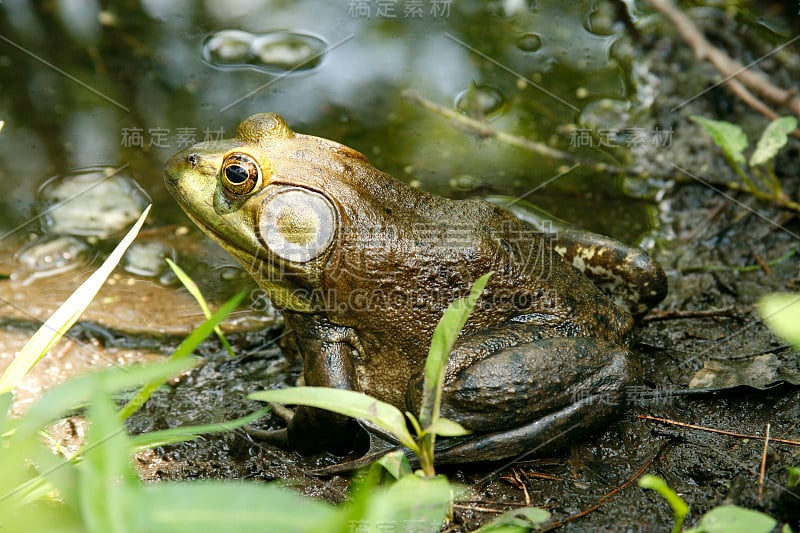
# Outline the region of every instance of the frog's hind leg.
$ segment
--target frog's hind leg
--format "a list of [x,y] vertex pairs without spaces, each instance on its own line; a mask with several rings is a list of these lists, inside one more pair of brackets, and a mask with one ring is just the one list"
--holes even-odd
[[[482,336],[477,345],[468,337],[461,340],[452,353],[448,364],[440,415],[458,422],[474,433],[464,438],[442,440],[436,454],[436,460],[441,463],[450,463],[498,460],[538,449],[548,444],[557,444],[598,427],[612,418],[621,409],[625,386],[635,380],[636,366],[632,364],[627,350],[609,341],[580,337],[540,339],[504,347],[492,353],[481,355],[487,336]],[[477,351],[477,357],[466,355]]]
[[617,304],[635,315],[640,315],[661,302],[667,294],[667,278],[661,266],[642,249],[626,244],[606,236],[576,229],[565,229],[551,235],[553,249],[569,263],[582,272]]

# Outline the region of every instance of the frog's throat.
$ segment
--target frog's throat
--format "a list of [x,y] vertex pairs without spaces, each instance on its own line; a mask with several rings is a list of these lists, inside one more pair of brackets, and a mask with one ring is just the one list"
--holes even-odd
[[193,223],[229,253],[247,270],[257,283],[267,294],[273,305],[279,309],[287,309],[299,312],[311,313],[315,311],[315,307],[309,297],[285,281],[282,277],[282,272],[279,266],[276,266],[262,254],[255,254],[239,246],[228,236],[208,224],[188,208],[184,210]]

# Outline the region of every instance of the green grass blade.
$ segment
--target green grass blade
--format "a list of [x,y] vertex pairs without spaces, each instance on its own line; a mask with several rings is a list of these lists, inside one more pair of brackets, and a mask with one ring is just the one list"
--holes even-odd
[[190,533],[223,531],[274,532],[348,531],[333,528],[342,515],[342,510],[328,503],[299,495],[276,484],[264,484],[224,481],[197,481],[193,482],[163,482],[143,487],[140,500],[141,512],[136,530],[151,533]]
[[473,533],[525,533],[533,529],[540,528],[550,519],[550,513],[544,509],[533,507],[525,507],[527,508],[514,509],[507,511],[496,518]]
[[[191,355],[196,348],[212,331],[224,319],[238,306],[245,294],[241,292],[220,307],[217,312],[199,326],[183,341],[169,358],[169,360],[181,360]],[[164,380],[155,380],[145,385],[121,410],[119,414],[121,420],[125,420],[142,406],[152,394],[156,390],[163,384]]]
[[25,438],[30,435],[36,435],[43,427],[77,408],[88,404],[92,391],[100,387],[109,394],[157,380],[162,382],[172,376],[185,371],[196,365],[197,361],[184,359],[160,362],[155,364],[141,365],[126,367],[113,367],[91,372],[71,379],[48,390],[33,404],[25,415],[20,419],[12,439]]
[[186,441],[203,434],[217,433],[235,430],[263,417],[271,408],[265,407],[249,415],[234,420],[217,423],[179,427],[145,433],[132,437],[132,453],[137,453],[149,448]]
[[[177,277],[190,294],[194,297],[201,309],[206,319],[211,318],[212,314],[208,305],[198,286],[188,275],[185,271],[170,259],[166,257],[166,261]],[[215,326],[214,331],[222,344],[231,357],[235,356],[234,351],[219,326]]]
[[119,262],[127,249],[137,236],[150,210],[149,204],[138,220],[99,268],[73,292],[70,296],[37,331],[14,359],[0,378],[0,393],[12,390],[26,374],[70,328],[77,320],[88,306]]
[[129,457],[130,441],[124,427],[118,419],[115,407],[108,393],[101,387],[93,391],[87,415],[89,429],[87,435],[87,440],[82,450],[82,459],[78,465],[78,494],[70,495],[79,498],[79,506],[87,531],[122,533],[131,531],[130,525],[136,513],[140,512],[136,498],[140,486]]
[[638,484],[641,487],[653,490],[664,498],[673,510],[675,522],[671,533],[680,533],[683,522],[689,511],[689,507],[683,499],[661,478],[650,474],[645,474],[639,479]]

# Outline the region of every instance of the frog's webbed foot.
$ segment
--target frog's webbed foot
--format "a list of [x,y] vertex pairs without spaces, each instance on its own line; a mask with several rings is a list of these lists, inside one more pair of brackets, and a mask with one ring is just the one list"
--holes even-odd
[[286,450],[294,450],[304,455],[308,455],[326,450],[342,456],[349,452],[359,436],[358,427],[353,419],[323,410],[302,405],[293,410],[281,405],[270,403],[274,413],[286,422],[286,428],[277,430],[263,430],[249,425],[242,428],[253,439],[273,445]]
[[412,466],[415,466],[415,459],[409,450],[400,445],[394,437],[376,426],[360,419],[357,421],[369,439],[369,447],[367,451],[359,457],[322,468],[309,471],[308,473],[312,475],[329,475],[345,473],[367,467],[388,453],[396,450],[403,449],[408,457]]

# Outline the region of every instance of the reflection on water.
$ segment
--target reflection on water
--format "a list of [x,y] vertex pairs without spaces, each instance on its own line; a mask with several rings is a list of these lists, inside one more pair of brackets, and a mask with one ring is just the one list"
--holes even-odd
[[[431,191],[459,196],[478,194],[523,194],[557,174],[560,162],[548,161],[491,139],[480,139],[401,99],[400,92],[411,87],[428,99],[492,121],[494,127],[603,161],[625,159],[625,148],[570,147],[570,131],[590,114],[599,129],[605,116],[592,102],[611,101],[637,106],[627,47],[613,44],[627,38],[606,3],[502,1],[340,2],[257,0],[210,2],[140,0],[102,7],[98,1],[41,3],[22,0],[4,0],[0,5],[0,81],[4,89],[0,104],[0,119],[6,119],[6,129],[0,135],[1,228],[13,228],[32,215],[35,191],[42,178],[80,167],[130,165],[126,170],[156,202],[151,218],[160,223],[188,223],[162,187],[161,166],[172,153],[194,142],[232,136],[241,118],[260,111],[279,111],[295,130],[335,139],[364,152],[377,167]],[[633,238],[649,221],[644,207],[624,201],[611,177],[594,175],[579,168],[549,185],[530,199],[569,220],[625,238]],[[588,192],[605,195],[603,211],[575,209],[573,197]],[[283,75],[294,68],[303,75]],[[626,219],[633,229],[615,223]]]

